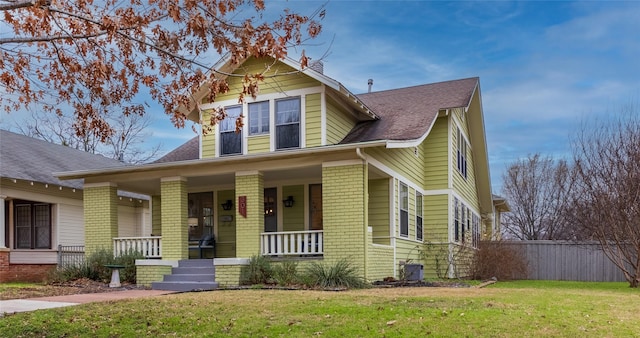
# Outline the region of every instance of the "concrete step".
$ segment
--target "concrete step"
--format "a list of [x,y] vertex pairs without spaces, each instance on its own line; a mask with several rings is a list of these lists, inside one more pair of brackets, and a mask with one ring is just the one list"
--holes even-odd
[[163,282],[152,282],[152,290],[163,290],[184,292],[197,291],[208,291],[217,289],[220,283],[214,282],[169,282],[165,281]]
[[215,281],[215,275],[209,274],[173,274],[171,275],[164,275],[163,281],[168,282],[189,282],[187,281],[196,282],[211,282]]
[[215,275],[215,269],[212,265],[211,267],[180,267],[172,268],[172,274],[206,274]]
[[211,259],[184,259],[186,260],[181,260],[177,263],[179,263],[179,267],[213,267],[213,260]]

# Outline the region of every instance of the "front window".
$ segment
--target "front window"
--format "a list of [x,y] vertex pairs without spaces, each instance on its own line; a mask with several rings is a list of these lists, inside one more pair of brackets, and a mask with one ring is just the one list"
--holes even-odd
[[42,203],[26,201],[16,201],[14,205],[15,229],[15,247],[18,249],[51,249],[51,205],[46,203]]
[[220,122],[220,138],[221,146],[220,144],[221,155],[242,154],[242,132],[236,132],[236,120],[241,116],[242,110],[242,106],[234,106],[232,107],[226,107],[225,109],[227,116],[225,119]]
[[422,194],[418,193],[416,193],[416,240],[421,241],[423,240],[423,198]]
[[276,149],[296,148],[300,147],[300,98],[293,98],[289,99],[278,100],[275,102],[276,126]]
[[263,101],[265,102],[251,103],[248,105],[249,125],[249,135],[254,135],[265,134],[269,133],[269,101]]
[[400,185],[400,237],[408,237],[408,188],[406,184],[402,183]]

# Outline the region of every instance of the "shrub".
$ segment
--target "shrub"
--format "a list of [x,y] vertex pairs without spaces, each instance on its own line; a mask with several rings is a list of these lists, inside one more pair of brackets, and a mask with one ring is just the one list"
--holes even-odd
[[250,258],[249,263],[243,270],[243,276],[242,280],[243,284],[266,284],[270,283],[273,276],[273,269],[269,260],[267,257],[257,255]]
[[471,269],[473,279],[489,279],[494,277],[500,280],[526,279],[528,272],[528,263],[526,258],[518,247],[501,241],[481,241],[478,249],[474,257]]
[[121,281],[131,283],[136,283],[136,274],[135,259],[144,259],[144,256],[139,252],[132,250],[120,256],[114,258],[113,253],[105,248],[95,252],[88,257],[83,264],[64,266],[56,269],[49,275],[48,282],[63,282],[85,278],[106,283],[110,281],[112,271],[104,265],[117,264],[122,265],[126,268],[120,270]]
[[114,259],[115,264],[123,265],[125,268],[120,270],[120,276],[122,282],[127,282],[132,284],[136,284],[136,270],[135,261],[139,259],[145,259],[145,256],[141,253],[134,250],[130,250]]
[[345,259],[341,259],[333,265],[328,266],[320,263],[315,262],[310,265],[307,270],[310,286],[316,286],[324,288],[361,288],[366,285],[365,281],[358,275],[358,269]]
[[273,271],[273,278],[277,284],[282,286],[291,285],[299,283],[300,279],[297,272],[297,262],[290,260],[284,260],[279,264],[274,266]]

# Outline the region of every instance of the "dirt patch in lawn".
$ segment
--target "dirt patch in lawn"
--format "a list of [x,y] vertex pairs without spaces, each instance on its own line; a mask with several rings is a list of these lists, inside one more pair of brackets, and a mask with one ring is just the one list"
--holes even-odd
[[23,287],[7,288],[0,292],[0,300],[17,299],[58,296],[77,294],[98,293],[118,291],[133,289],[147,289],[147,288],[131,284],[122,284],[122,287],[116,288],[109,287],[108,283],[99,282],[88,279],[81,279],[77,280],[61,283]]

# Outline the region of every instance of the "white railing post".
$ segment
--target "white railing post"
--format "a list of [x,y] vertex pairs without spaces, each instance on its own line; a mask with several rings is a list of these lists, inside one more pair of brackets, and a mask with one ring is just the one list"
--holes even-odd
[[312,230],[310,231],[271,232],[261,233],[261,254],[267,256],[278,256],[297,255],[301,256],[314,255],[319,255],[323,254],[323,230]]
[[114,256],[119,256],[133,250],[140,252],[147,258],[162,258],[162,245],[161,236],[149,236],[147,237],[125,237],[113,238]]

